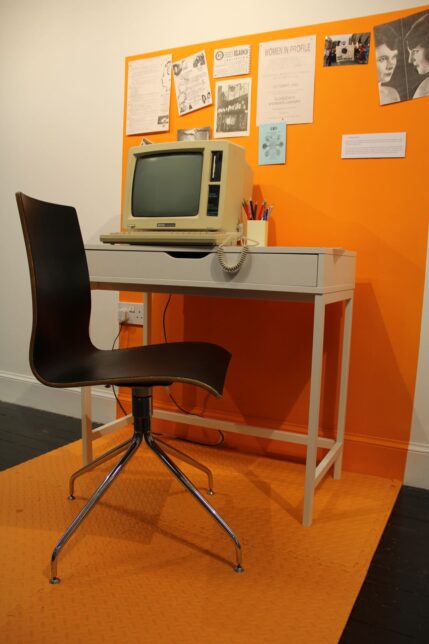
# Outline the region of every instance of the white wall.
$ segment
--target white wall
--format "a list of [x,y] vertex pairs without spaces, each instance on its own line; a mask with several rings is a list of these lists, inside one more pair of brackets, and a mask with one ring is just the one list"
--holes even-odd
[[[71,392],[60,393],[35,384],[28,367],[28,344],[31,325],[30,294],[24,247],[13,194],[19,190],[40,198],[74,205],[78,210],[85,242],[97,242],[100,232],[115,230],[119,223],[124,69],[124,58],[128,55],[240,35],[361,16],[419,6],[410,0],[360,0],[302,0],[296,3],[274,0],[234,3],[229,0],[203,5],[195,0],[184,0],[179,4],[166,0],[122,0],[16,0],[0,4],[0,178],[0,211],[1,215],[0,254],[1,329],[0,338],[0,399],[79,415],[79,397]],[[93,336],[98,345],[109,347],[115,335],[115,294],[97,294],[94,304]],[[422,406],[418,421],[428,426],[428,410]],[[427,378],[427,372],[420,370],[421,378]],[[424,348],[427,363],[427,342]]]
[[429,489],[429,397],[428,393],[429,377],[429,234],[428,243],[426,273],[426,280],[421,327],[420,348],[414,404],[412,427],[404,483],[408,485]]

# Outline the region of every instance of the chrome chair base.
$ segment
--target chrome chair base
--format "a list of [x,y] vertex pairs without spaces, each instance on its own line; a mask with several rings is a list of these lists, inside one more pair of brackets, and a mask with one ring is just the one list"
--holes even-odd
[[50,583],[59,583],[60,580],[57,576],[57,560],[60,552],[77,528],[110,486],[121,471],[134,454],[142,442],[142,436],[135,432],[130,445],[125,455],[123,455],[116,465],[93,494],[63,535],[55,547],[51,557],[51,574]]
[[213,476],[211,470],[207,467],[198,461],[174,447],[170,444],[158,438],[157,438],[155,443],[163,445],[163,450],[175,456],[181,460],[206,473],[208,478],[208,483],[207,494],[211,496],[215,495],[213,487]]
[[[133,388],[133,403],[134,433],[133,437],[110,450],[87,465],[79,469],[70,477],[69,488],[69,499],[74,500],[74,482],[80,476],[126,450],[115,466],[99,486],[59,540],[53,551],[51,558],[51,571],[50,584],[60,584],[60,579],[57,575],[57,567],[58,557],[62,549],[75,531],[104,494],[138,449],[143,440],[150,449],[224,530],[234,543],[236,560],[234,571],[240,573],[244,571],[242,566],[241,545],[235,534],[229,526],[178,467],[171,460],[165,452],[169,452],[183,461],[205,472],[208,478],[208,494],[213,495],[213,477],[211,471],[204,465],[161,440],[154,441],[151,429],[151,405],[152,397],[151,388],[147,387]],[[157,443],[162,443],[163,450]]]
[[118,454],[126,449],[131,443],[132,439],[128,439],[128,440],[124,442],[95,459],[85,466],[81,468],[72,474],[69,481],[69,493],[68,500],[75,500],[74,491],[74,482],[77,478],[101,464],[109,460]]

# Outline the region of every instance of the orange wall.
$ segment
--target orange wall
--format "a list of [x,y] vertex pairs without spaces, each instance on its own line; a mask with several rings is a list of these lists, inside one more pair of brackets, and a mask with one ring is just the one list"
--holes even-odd
[[[253,79],[250,136],[230,139],[245,147],[254,171],[254,198],[260,202],[261,197],[274,204],[268,244],[278,246],[341,246],[357,251],[357,278],[353,325],[346,433],[345,468],[402,479],[410,430],[417,361],[424,280],[425,255],[429,213],[429,194],[423,172],[427,166],[429,97],[381,107],[379,103],[373,41],[368,66],[326,68],[322,65],[325,35],[372,32],[374,26],[420,11],[411,10],[248,36],[172,49],[155,54],[172,53],[174,61],[205,49],[211,79],[214,48],[250,43],[252,47],[251,74]],[[312,308],[306,304],[207,299],[175,296],[167,316],[169,339],[217,340],[234,354],[225,395],[220,402],[183,387],[175,389],[178,399],[186,406],[203,407],[220,417],[276,427],[307,424],[312,323]],[[314,124],[289,125],[287,135],[287,164],[282,166],[257,166],[258,130],[255,124],[259,42],[303,36],[317,35],[314,113]],[[407,131],[407,156],[403,159],[340,160],[342,134]],[[329,436],[335,425],[335,404],[338,375],[338,331],[342,322],[342,305],[328,307],[325,370],[321,419],[322,431]],[[170,133],[149,135],[154,142],[176,140],[176,129],[213,125],[214,106],[179,117],[172,86]],[[275,454],[291,453],[291,447],[229,434],[228,445]],[[124,135],[124,169],[128,147],[138,144],[142,136]],[[164,296],[156,296],[155,323],[160,330]],[[140,340],[137,331],[122,340],[125,344]],[[155,55],[130,56],[127,61]],[[161,330],[155,332],[155,339],[162,341]],[[170,404],[162,392],[160,402]]]

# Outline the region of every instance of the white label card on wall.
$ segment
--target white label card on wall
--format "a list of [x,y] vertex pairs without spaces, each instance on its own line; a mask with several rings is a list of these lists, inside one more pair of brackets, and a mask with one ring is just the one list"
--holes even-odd
[[400,158],[405,157],[406,137],[406,132],[400,132],[396,133],[355,134],[351,135],[343,135],[342,142],[341,158],[345,159],[356,158]]

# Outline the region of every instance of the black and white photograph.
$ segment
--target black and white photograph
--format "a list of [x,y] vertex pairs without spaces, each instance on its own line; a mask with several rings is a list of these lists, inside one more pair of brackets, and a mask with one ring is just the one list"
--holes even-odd
[[405,53],[407,61],[407,74],[409,97],[411,99],[429,96],[429,11],[425,11],[408,17],[402,20],[403,31],[404,35]]
[[429,11],[424,11],[393,22],[383,24],[374,27],[375,51],[380,104],[384,105],[429,96]]
[[210,126],[205,127],[195,128],[181,129],[177,130],[177,140],[180,141],[208,140],[210,140]]
[[327,36],[325,38],[324,58],[323,65],[329,67],[352,65],[366,65],[368,61],[370,49],[370,33],[356,33],[352,34],[346,34]]
[[214,138],[245,136],[249,136],[250,128],[250,109],[251,87],[251,79],[247,78],[239,81],[224,81],[216,83],[215,121],[214,128]]

